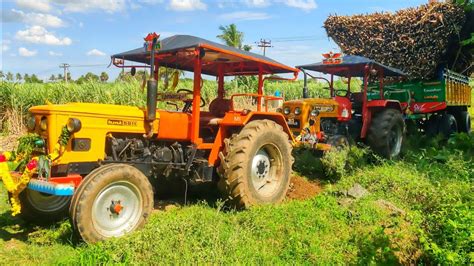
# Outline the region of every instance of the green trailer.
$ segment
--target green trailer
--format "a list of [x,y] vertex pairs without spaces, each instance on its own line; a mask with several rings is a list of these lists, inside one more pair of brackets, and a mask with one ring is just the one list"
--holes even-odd
[[[456,132],[461,132],[470,133],[471,127],[471,122],[468,109],[471,105],[471,89],[468,77],[449,70],[445,70],[441,78],[437,80],[425,81],[402,81],[383,85],[383,98],[397,100],[400,102],[408,120],[412,120],[413,123],[406,123],[416,125],[416,128],[430,135],[444,134],[447,137]],[[381,95],[379,85],[369,86],[368,99],[373,100],[381,99]]]

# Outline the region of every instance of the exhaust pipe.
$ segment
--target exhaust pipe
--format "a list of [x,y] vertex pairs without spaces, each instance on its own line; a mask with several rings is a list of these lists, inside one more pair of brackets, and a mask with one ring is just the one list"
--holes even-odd
[[158,82],[154,79],[155,67],[155,47],[157,40],[155,36],[152,41],[152,44],[150,53],[151,57],[150,66],[150,77],[147,81],[147,107],[146,120],[148,123],[147,133],[144,136],[147,138],[151,138],[153,134],[153,123],[156,118],[157,93],[157,88]]
[[157,95],[157,89],[158,81],[153,78],[152,78],[147,81],[147,113],[146,120],[149,121],[153,122],[156,118]]
[[304,75],[304,81],[303,94],[303,98],[307,98],[309,97],[308,92],[307,80],[307,76],[306,72],[302,69],[301,69]]

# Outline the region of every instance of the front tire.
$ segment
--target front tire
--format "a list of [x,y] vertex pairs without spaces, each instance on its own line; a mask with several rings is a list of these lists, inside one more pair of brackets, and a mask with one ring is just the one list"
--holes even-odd
[[277,203],[281,202],[285,197],[289,187],[291,168],[293,162],[293,158],[291,154],[291,147],[288,136],[280,125],[270,120],[257,120],[249,123],[242,129],[240,133],[225,141],[225,149],[220,154],[221,163],[219,169],[220,179],[218,185],[220,191],[229,198],[231,203],[238,209],[244,209],[254,205]]
[[137,169],[129,165],[121,164],[105,165],[103,170],[94,172],[94,174],[87,178],[87,182],[82,183],[75,196],[74,202],[76,206],[71,206],[71,219],[74,227],[85,242],[92,243],[112,237],[118,237],[142,227],[153,210],[153,194],[152,187],[147,177]]
[[43,193],[26,188],[20,193],[19,197],[21,205],[21,211],[20,216],[24,221],[40,224],[45,224],[50,223],[61,220],[67,216],[67,212],[70,204],[71,197],[67,196],[56,196]]
[[376,114],[375,114],[372,120],[367,137],[367,142],[374,152],[385,158],[390,159],[398,157],[401,151],[405,130],[405,125],[401,112],[395,109],[386,109]]

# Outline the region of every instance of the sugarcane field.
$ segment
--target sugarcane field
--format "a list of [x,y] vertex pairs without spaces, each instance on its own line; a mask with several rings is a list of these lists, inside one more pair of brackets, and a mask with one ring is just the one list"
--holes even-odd
[[2,28],[0,74],[0,265],[194,264],[375,265],[473,265],[474,259],[474,136],[471,132],[474,119],[474,2],[470,0],[358,1],[282,0],[222,0],[102,1],[13,0],[2,3]]

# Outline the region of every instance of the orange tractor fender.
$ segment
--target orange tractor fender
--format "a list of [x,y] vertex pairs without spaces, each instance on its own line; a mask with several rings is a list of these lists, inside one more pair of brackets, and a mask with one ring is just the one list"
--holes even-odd
[[261,120],[265,119],[273,121],[283,127],[283,130],[287,133],[289,137],[289,141],[296,142],[289,128],[283,115],[279,113],[275,112],[260,112],[256,111],[244,112],[239,112],[231,111],[226,114],[223,119],[219,123],[219,129],[215,140],[212,146],[210,154],[208,159],[209,165],[216,166],[219,162],[219,152],[223,151],[224,145],[224,139],[229,138],[234,130],[242,128],[247,124],[254,120]]
[[391,108],[389,109],[394,109],[400,111],[402,114],[403,110],[402,107],[399,101],[393,100],[374,100],[366,102],[366,106],[364,113],[363,124],[361,132],[361,138],[365,138],[367,134],[369,127],[370,127],[373,114],[377,113],[381,110]]

